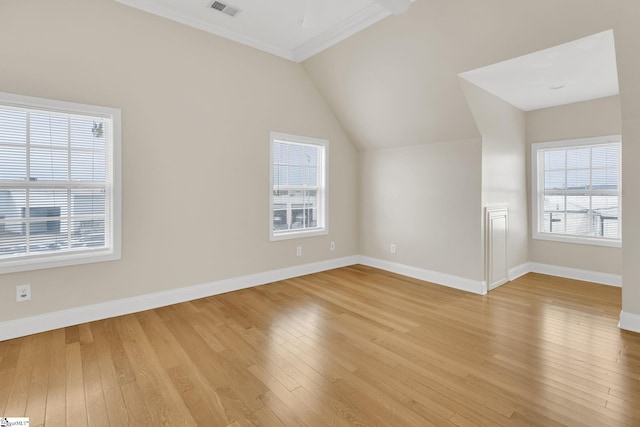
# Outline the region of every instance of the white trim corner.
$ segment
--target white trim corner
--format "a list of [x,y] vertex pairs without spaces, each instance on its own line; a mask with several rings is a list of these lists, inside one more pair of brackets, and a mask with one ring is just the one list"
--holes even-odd
[[531,263],[527,262],[511,268],[508,271],[508,278],[511,282],[512,281],[527,274],[532,271],[531,267]]
[[481,295],[487,294],[487,283],[483,280],[475,280],[420,268],[361,255],[358,258],[360,264],[371,267],[377,268],[398,274],[425,281],[456,289]]
[[532,272],[583,281],[618,287],[622,287],[622,279],[621,275],[612,274],[566,267],[547,264],[535,263],[528,263],[530,267],[530,272]]
[[640,315],[632,313],[621,311],[618,326],[621,329],[633,332],[640,333]]

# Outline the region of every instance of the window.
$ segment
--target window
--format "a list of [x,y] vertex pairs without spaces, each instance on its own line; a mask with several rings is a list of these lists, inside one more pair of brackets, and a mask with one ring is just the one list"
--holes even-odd
[[541,239],[609,246],[621,246],[621,138],[617,136],[605,137],[547,143],[532,144],[533,235],[534,239]]
[[276,133],[271,133],[271,156],[270,187],[271,195],[270,218],[271,229],[270,236],[271,240],[276,240],[324,234],[328,233],[327,222],[327,201],[326,178],[328,141],[319,139]]
[[63,102],[4,93],[0,93],[0,273],[118,259],[120,255],[120,203],[119,196],[120,111],[116,109]]

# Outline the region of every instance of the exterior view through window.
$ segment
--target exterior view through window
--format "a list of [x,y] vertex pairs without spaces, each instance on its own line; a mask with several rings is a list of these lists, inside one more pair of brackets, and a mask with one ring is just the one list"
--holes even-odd
[[[51,262],[65,255],[73,256],[77,262],[83,253],[104,255],[105,251],[113,253],[113,177],[114,117],[108,113],[107,109],[4,94],[0,99],[0,271],[7,270],[7,265],[22,266],[13,270],[28,269],[29,261]],[[68,106],[90,110],[68,112]],[[68,265],[76,262],[64,262]]]
[[538,174],[534,179],[534,194],[538,196],[534,202],[534,238],[561,240],[604,245],[619,246],[621,241],[621,146],[620,137],[595,138],[562,142],[533,144],[532,156],[534,163],[532,170]]
[[326,234],[326,190],[325,186],[326,172],[326,154],[328,147],[328,141],[312,138],[289,135],[272,132],[271,137],[271,239],[274,240],[320,234]]

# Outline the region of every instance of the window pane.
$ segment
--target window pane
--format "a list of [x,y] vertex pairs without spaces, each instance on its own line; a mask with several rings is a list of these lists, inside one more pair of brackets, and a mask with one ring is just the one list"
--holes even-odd
[[596,219],[596,234],[602,237],[611,238],[620,238],[619,215],[619,196],[592,196],[592,206]]
[[68,216],[69,213],[67,207],[68,205],[67,190],[41,190],[31,190],[29,194],[30,208],[30,218],[58,216]]
[[21,209],[26,206],[26,191],[22,189],[13,189],[9,190],[5,189],[0,189],[0,219],[15,220],[22,218]]
[[565,195],[545,195],[544,200],[544,212],[564,212],[565,208]]
[[300,186],[305,183],[304,176],[304,172],[303,167],[299,166],[288,166],[288,185]]
[[68,248],[68,244],[67,221],[58,219],[43,221],[34,221],[29,223],[29,250],[32,252],[50,252],[62,250]]
[[48,113],[31,112],[29,124],[30,126],[30,143],[33,145],[61,148],[66,148],[68,144],[68,120],[67,116],[59,116],[54,114]]
[[68,178],[68,155],[66,150],[62,150],[46,148],[32,148],[30,158],[30,180],[61,181],[66,181]]
[[544,170],[561,169],[565,168],[565,150],[548,150],[544,152]]
[[106,119],[72,116],[70,119],[70,141],[72,149],[79,149],[104,150],[106,149],[107,126]]
[[5,144],[11,144],[26,145],[27,114],[26,112],[0,108],[0,145]]
[[23,231],[25,227],[25,224],[21,222],[6,222],[0,219],[0,256],[22,254],[26,253],[26,236]]
[[562,212],[545,212],[543,216],[543,231],[551,233],[558,233],[565,234],[566,216],[563,210]]
[[318,185],[318,180],[317,178],[318,172],[316,167],[309,167],[305,169],[306,175],[305,180],[306,178],[306,184],[314,187]]
[[567,189],[571,190],[582,189],[588,189],[590,184],[590,169],[576,169],[572,170],[567,170]]
[[315,166],[317,165],[317,161],[318,153],[319,149],[315,147],[311,147],[307,146],[306,148],[305,146],[305,156],[306,164],[309,166]]
[[287,218],[287,212],[286,205],[282,204],[278,204],[277,206],[274,206],[273,217],[273,230],[284,230],[288,229]]
[[27,173],[26,168],[26,146],[0,146],[0,180],[7,180],[11,181],[20,180],[26,180]]
[[604,146],[594,147],[592,150],[592,167],[597,168],[619,168],[620,154],[620,148],[617,146],[611,146]]
[[285,186],[287,185],[287,168],[286,166],[274,165],[273,168],[273,183],[274,187]]
[[71,151],[71,180],[76,181],[101,182],[106,181],[106,159],[104,151]]
[[582,168],[590,168],[590,156],[591,148],[588,147],[586,148],[568,149],[566,154],[567,158],[567,169]]
[[565,170],[561,170],[559,171],[545,171],[544,186],[545,190],[565,190]]
[[273,142],[273,160],[275,164],[287,165],[288,156],[288,144],[277,142]]
[[291,165],[303,166],[304,152],[304,146],[297,144],[289,144],[288,151],[289,155],[288,162]]
[[594,234],[593,225],[594,217],[590,205],[591,197],[582,195],[576,196],[571,195],[566,198],[567,209],[566,224],[566,233],[574,235],[580,235],[589,236]]
[[618,190],[618,171],[613,169],[597,169],[592,171],[592,188],[595,190]]
[[73,248],[84,247],[96,247],[105,246],[105,221],[102,219],[83,219],[79,220],[71,220],[71,245]]
[[74,217],[87,216],[104,216],[106,212],[106,202],[104,190],[85,189],[81,190],[71,190],[71,200],[72,214]]

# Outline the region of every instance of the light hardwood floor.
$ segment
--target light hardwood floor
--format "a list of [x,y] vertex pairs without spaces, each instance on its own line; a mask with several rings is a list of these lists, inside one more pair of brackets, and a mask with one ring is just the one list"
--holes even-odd
[[121,317],[71,327],[0,343],[0,416],[28,416],[32,426],[90,425],[263,426],[473,426],[640,425],[640,335],[619,330],[620,289],[530,273],[483,296],[473,295],[363,266],[353,266]]

